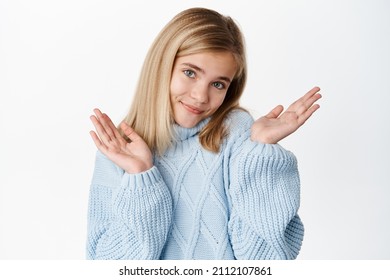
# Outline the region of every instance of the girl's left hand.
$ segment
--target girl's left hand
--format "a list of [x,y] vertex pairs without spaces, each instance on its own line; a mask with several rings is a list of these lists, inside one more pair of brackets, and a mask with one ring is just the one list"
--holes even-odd
[[281,140],[294,132],[308,120],[311,116],[320,106],[314,103],[322,97],[320,93],[319,94],[320,88],[319,87],[315,87],[302,97],[290,105],[284,113],[282,104],[275,107],[271,112],[255,121],[251,128],[251,140],[269,144],[275,144]]

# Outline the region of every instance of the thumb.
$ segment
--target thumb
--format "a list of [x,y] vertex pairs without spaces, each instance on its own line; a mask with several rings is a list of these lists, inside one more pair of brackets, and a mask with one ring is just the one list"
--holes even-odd
[[142,138],[136,133],[134,129],[124,122],[123,121],[120,125],[120,127],[125,135],[133,142],[138,140]]
[[265,117],[270,118],[276,118],[283,112],[284,108],[282,105],[279,105],[277,106],[268,113]]

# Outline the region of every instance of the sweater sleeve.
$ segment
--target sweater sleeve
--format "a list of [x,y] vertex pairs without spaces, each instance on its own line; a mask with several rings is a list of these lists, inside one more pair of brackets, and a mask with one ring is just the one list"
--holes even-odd
[[147,171],[137,174],[128,174],[118,167],[102,154],[98,152],[96,157],[95,168],[90,190],[88,218],[87,259],[158,259],[166,240],[171,223],[172,215],[172,202],[170,193],[162,178],[158,169],[154,167]]
[[231,211],[229,223],[229,233],[236,259],[295,259],[300,251],[304,232],[303,225],[297,213],[299,208],[300,200],[300,183],[296,157],[290,152],[284,149],[278,144],[266,144],[250,141],[250,127],[253,122],[250,118],[242,127],[246,130],[240,133],[232,146],[229,163],[229,192],[231,203]]

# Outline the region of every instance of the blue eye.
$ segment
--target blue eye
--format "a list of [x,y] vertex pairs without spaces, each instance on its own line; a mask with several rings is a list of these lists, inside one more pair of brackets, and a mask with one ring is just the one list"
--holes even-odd
[[220,89],[224,89],[225,87],[226,86],[222,83],[218,82],[213,82],[212,84],[215,88]]
[[191,70],[184,70],[183,72],[186,76],[190,78],[194,78],[195,76],[195,72]]

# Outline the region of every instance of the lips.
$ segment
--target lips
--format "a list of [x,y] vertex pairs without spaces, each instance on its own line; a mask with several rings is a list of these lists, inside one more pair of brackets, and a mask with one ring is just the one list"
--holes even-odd
[[186,104],[182,102],[180,102],[186,110],[194,114],[199,115],[203,113],[204,111],[197,107],[187,104]]

